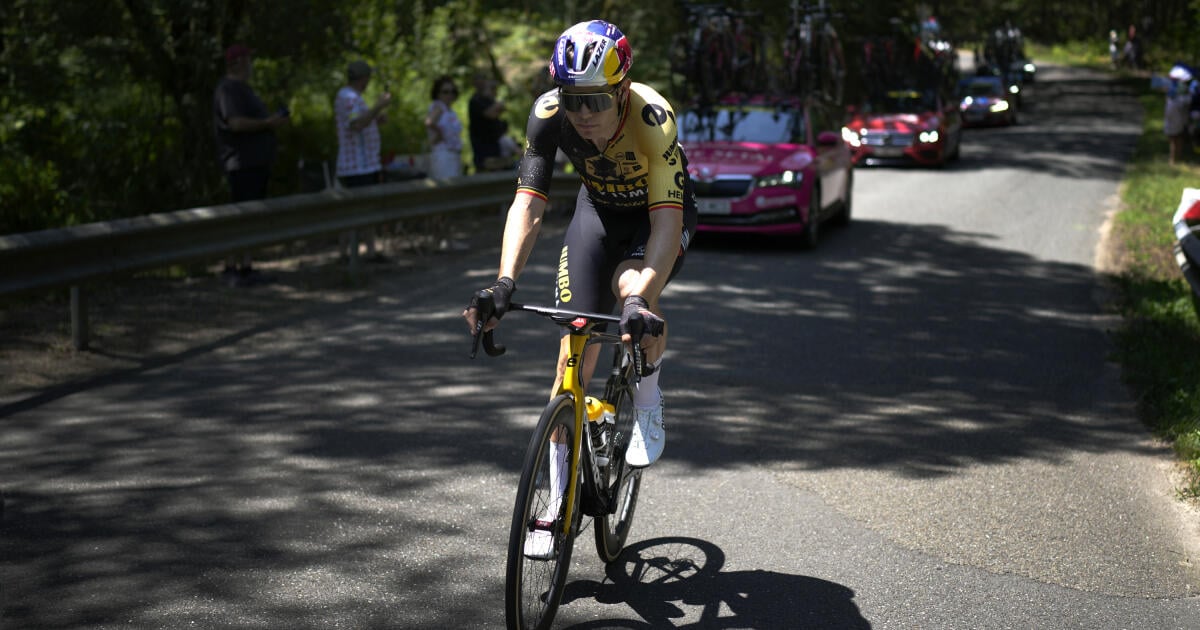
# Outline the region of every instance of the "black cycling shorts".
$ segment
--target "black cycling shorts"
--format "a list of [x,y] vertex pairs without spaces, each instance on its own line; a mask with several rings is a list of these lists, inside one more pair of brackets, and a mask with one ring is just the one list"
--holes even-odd
[[[558,308],[581,312],[614,313],[617,298],[613,290],[614,275],[619,264],[627,260],[643,260],[651,228],[648,212],[642,211],[596,209],[585,188],[581,186],[573,218],[566,230],[556,278],[556,304]],[[694,224],[685,220],[680,240],[680,251],[668,277],[668,283],[681,269]]]

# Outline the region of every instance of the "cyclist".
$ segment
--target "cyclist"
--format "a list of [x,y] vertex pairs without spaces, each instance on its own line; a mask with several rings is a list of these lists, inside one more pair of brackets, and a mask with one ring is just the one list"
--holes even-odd
[[[582,312],[612,312],[619,297],[622,305],[620,331],[628,343],[630,330],[640,325],[661,335],[642,338],[650,374],[643,377],[634,393],[636,423],[625,458],[631,466],[645,467],[657,460],[664,447],[663,399],[658,384],[667,334],[658,299],[667,282],[679,271],[696,222],[696,204],[683,150],[677,139],[675,115],[669,103],[652,88],[628,79],[633,50],[619,28],[600,19],[572,25],[558,37],[548,68],[556,86],[536,99],[527,122],[527,148],[520,162],[516,193],[507,215],[497,280],[489,288],[496,304],[496,315],[482,326],[491,331],[505,311],[536,240],[547,205],[556,152],[562,149],[584,181],[576,198],[575,212],[564,237],[556,283],[556,306]],[[555,469],[565,470],[566,445],[551,456],[551,478],[562,486]],[[474,334],[480,321],[475,297],[462,312]],[[554,392],[560,385],[569,348],[563,332]],[[592,346],[584,356],[584,376],[590,380],[600,348]]]

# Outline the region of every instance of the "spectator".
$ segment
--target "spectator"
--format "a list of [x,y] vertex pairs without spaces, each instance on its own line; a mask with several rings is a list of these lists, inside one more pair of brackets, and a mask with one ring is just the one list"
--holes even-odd
[[475,92],[468,103],[469,135],[473,152],[473,162],[477,172],[482,172],[501,169],[505,166],[504,153],[501,142],[507,132],[508,124],[499,118],[505,109],[505,104],[496,98],[497,81],[483,72],[475,76]]
[[431,93],[431,102],[424,122],[428,133],[428,139],[431,149],[430,154],[429,177],[439,179],[462,175],[462,122],[452,106],[458,95],[458,91],[452,79],[443,75],[434,81]]
[[[336,174],[342,187],[351,188],[381,183],[382,167],[380,158],[381,142],[379,125],[386,122],[386,110],[392,99],[390,92],[384,92],[372,106],[368,106],[363,94],[372,76],[372,68],[364,61],[359,60],[350,63],[347,68],[347,84],[340,89],[335,97],[334,109],[338,143]],[[375,235],[372,231],[367,240],[367,261],[381,262],[385,259],[375,251]],[[344,249],[349,246],[351,234],[344,234],[341,240]],[[358,253],[347,251],[350,257]]]
[[[225,50],[226,73],[215,88],[213,102],[215,138],[219,161],[227,179],[233,203],[265,198],[276,145],[275,130],[289,121],[288,111],[283,107],[273,115],[249,85],[253,70],[253,50],[241,44],[233,44]],[[248,251],[226,257],[223,277],[232,287],[249,286],[271,280],[252,268],[252,260]]]
[[1173,66],[1168,75],[1169,82],[1165,86],[1166,98],[1164,113],[1164,133],[1167,138],[1169,146],[1169,164],[1174,165],[1182,158],[1188,128],[1190,107],[1192,99],[1192,95],[1190,87],[1193,77],[1191,70],[1185,65],[1180,62]]
[[1140,70],[1141,52],[1141,43],[1138,37],[1136,25],[1130,24],[1127,30],[1126,42],[1124,47],[1123,58],[1131,69],[1136,70]]

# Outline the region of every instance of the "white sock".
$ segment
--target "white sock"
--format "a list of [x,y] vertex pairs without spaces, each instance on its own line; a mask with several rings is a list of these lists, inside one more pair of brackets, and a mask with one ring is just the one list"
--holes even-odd
[[633,401],[636,407],[644,409],[654,408],[661,404],[663,399],[661,391],[658,385],[658,380],[662,370],[663,358],[665,357],[660,357],[658,361],[651,365],[656,369],[648,376],[641,377],[633,392]]
[[542,520],[552,521],[557,518],[567,482],[567,465],[566,461],[569,450],[568,445],[552,441],[549,462],[549,477],[551,492],[551,499]]

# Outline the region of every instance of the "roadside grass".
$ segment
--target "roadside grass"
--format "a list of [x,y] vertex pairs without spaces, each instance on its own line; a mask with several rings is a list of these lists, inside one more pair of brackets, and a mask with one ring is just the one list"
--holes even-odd
[[1134,391],[1144,421],[1157,434],[1171,443],[1186,467],[1185,479],[1178,492],[1188,499],[1200,499],[1200,321],[1190,287],[1183,278],[1173,256],[1174,234],[1170,223],[1184,187],[1200,187],[1200,167],[1194,154],[1175,166],[1167,164],[1167,148],[1162,126],[1163,95],[1149,92],[1145,79],[1140,82],[1146,124],[1122,186],[1122,207],[1113,226],[1113,238],[1124,255],[1116,277],[1119,294],[1117,306],[1124,320],[1116,334],[1117,360],[1121,363],[1124,378]]
[[[1122,323],[1114,333],[1116,359],[1121,365],[1123,378],[1135,397],[1142,420],[1155,434],[1170,443],[1179,457],[1184,474],[1177,491],[1181,499],[1200,500],[1200,308],[1173,257],[1174,234],[1170,223],[1184,187],[1200,187],[1200,154],[1190,151],[1179,165],[1167,164],[1167,145],[1163,130],[1164,95],[1150,90],[1148,76],[1123,73],[1119,77],[1137,94],[1144,109],[1144,126],[1120,189],[1121,207],[1114,221],[1111,236],[1118,262],[1112,278],[1118,290],[1114,307],[1122,315]],[[1035,58],[1049,62],[1109,69],[1107,54],[1097,57],[1095,45],[1074,44],[1033,50]]]

